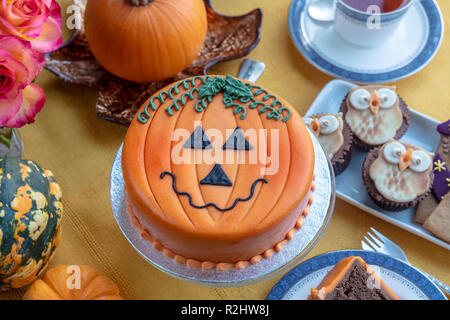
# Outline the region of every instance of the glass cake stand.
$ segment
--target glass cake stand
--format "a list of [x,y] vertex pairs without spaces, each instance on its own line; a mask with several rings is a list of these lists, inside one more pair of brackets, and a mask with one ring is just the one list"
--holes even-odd
[[335,181],[332,166],[317,138],[310,132],[313,142],[315,154],[315,183],[316,187],[313,193],[314,200],[310,207],[309,214],[303,220],[304,224],[300,230],[296,231],[292,240],[288,242],[282,250],[267,259],[263,259],[258,263],[247,267],[241,270],[232,269],[227,271],[207,270],[191,268],[186,265],[178,263],[154,249],[151,243],[141,238],[139,230],[132,224],[126,211],[126,203],[121,163],[122,145],[119,149],[113,164],[110,179],[110,196],[114,216],[121,230],[134,249],[146,260],[158,269],[174,277],[197,285],[217,287],[231,287],[251,285],[274,277],[289,270],[298,264],[316,244],[323,234],[332,215],[335,201]]

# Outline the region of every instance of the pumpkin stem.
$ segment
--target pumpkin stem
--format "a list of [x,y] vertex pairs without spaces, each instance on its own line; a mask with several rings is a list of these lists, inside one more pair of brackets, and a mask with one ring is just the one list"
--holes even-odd
[[12,129],[10,128],[6,128],[0,127],[0,143],[3,143],[8,149],[11,147]]
[[129,0],[129,4],[134,7],[142,6],[146,6],[151,3],[155,1],[156,0]]

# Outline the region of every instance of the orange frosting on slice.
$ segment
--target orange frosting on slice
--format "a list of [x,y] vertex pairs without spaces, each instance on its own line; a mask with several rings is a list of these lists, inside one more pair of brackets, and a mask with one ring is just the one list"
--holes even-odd
[[399,299],[395,293],[388,287],[386,285],[374,272],[366,263],[361,257],[357,256],[352,256],[343,259],[337,263],[333,269],[329,272],[321,282],[317,288],[311,288],[311,295],[308,299],[321,300],[325,299],[326,295],[334,290],[339,283],[344,279],[349,271],[354,265],[355,261],[359,261],[361,264],[373,278],[374,282],[378,283],[390,296],[397,300]]
[[[195,267],[211,268],[221,264],[223,270],[230,267],[243,268],[270,249],[281,243],[295,226],[308,204],[314,171],[314,152],[311,137],[297,112],[285,101],[267,90],[251,86],[254,101],[233,99],[234,106],[226,105],[224,91],[211,96],[204,110],[199,112],[197,103],[203,99],[195,88],[201,88],[206,78],[197,77],[170,85],[154,95],[162,98],[147,101],[137,113],[142,114],[146,109],[151,115],[144,124],[137,116],[129,128],[123,147],[122,165],[129,210],[141,227],[158,247],[179,262]],[[224,150],[223,146],[237,128],[241,129],[252,148],[248,150]],[[192,149],[185,146],[198,125],[202,128],[211,144],[208,149]],[[213,185],[200,183],[218,163],[232,185]],[[287,120],[270,118],[262,108],[263,104],[277,109],[282,107],[289,111],[290,115]],[[178,99],[183,99],[184,104],[178,103],[178,109],[170,108]],[[246,110],[245,116],[238,112],[237,104]],[[156,111],[146,107],[150,101],[154,102]],[[222,212],[216,208],[231,208]],[[172,175],[160,176],[167,171]],[[190,92],[195,99],[187,98]],[[250,87],[249,82],[241,81]]]

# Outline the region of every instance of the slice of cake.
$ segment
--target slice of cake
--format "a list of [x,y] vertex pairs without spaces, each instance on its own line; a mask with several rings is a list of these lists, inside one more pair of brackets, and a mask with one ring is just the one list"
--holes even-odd
[[312,288],[308,300],[400,300],[384,283],[365,262],[360,256],[351,256],[343,259],[330,271],[322,281],[317,288]]
[[295,109],[277,95],[257,85],[228,76],[200,76],[176,82],[156,93],[139,110],[128,131],[123,147],[122,166],[129,213],[135,225],[141,229],[143,237],[151,242],[154,247],[178,262],[194,267],[223,270],[234,268],[240,269],[270,256],[281,249],[301,225],[311,200],[315,159],[311,136]]

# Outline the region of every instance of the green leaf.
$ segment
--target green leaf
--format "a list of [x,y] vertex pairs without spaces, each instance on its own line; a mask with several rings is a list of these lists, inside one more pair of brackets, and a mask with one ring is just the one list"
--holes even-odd
[[213,79],[207,82],[207,83],[200,87],[198,97],[201,98],[208,96],[213,96],[222,91],[226,84],[225,80],[221,77],[217,77]]
[[253,97],[253,94],[249,88],[245,86],[245,84],[239,80],[235,79],[231,76],[227,76],[225,80],[226,82],[225,90],[227,94],[228,94],[234,98],[237,99],[242,97],[249,98]]

